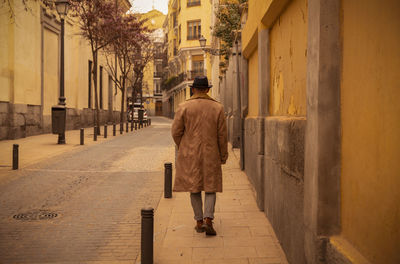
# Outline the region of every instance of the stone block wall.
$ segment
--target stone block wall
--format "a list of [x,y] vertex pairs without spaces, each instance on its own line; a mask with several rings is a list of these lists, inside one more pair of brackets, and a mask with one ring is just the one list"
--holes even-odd
[[304,189],[304,137],[306,122],[305,118],[270,117],[265,120],[264,173],[264,209],[287,256],[289,263],[305,263],[304,245],[304,230],[303,211]]
[[[7,102],[0,102],[0,140],[21,138],[45,133],[51,133],[52,128],[51,125],[51,115],[42,115],[41,105],[14,104]],[[93,109],[79,109],[67,108],[66,127],[67,130],[78,129],[82,127],[89,127],[94,125],[93,117],[94,111]],[[118,111],[114,111],[113,116],[113,120],[110,120],[108,110],[100,110],[100,124],[104,124],[108,122],[119,122],[120,116]],[[126,118],[124,115],[124,121]]]
[[281,242],[289,263],[305,263],[304,244],[304,222],[303,218],[304,214],[303,210],[304,192],[304,139],[306,122],[305,118],[271,117],[263,118],[246,118],[245,123],[245,171],[256,192],[257,203],[260,209],[263,210],[270,221],[279,240]]

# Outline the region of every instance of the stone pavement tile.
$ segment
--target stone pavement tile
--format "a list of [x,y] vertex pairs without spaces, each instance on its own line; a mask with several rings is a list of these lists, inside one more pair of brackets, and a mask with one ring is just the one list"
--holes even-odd
[[169,238],[184,237],[193,237],[195,232],[197,233],[194,229],[192,225],[186,225],[180,224],[182,225],[175,225],[171,227],[171,225],[168,229],[166,233],[165,239]]
[[216,212],[215,214],[215,218],[218,219],[224,220],[225,219],[238,219],[245,218],[245,216],[243,212]]
[[224,256],[225,259],[230,258],[248,258],[257,255],[255,247],[243,246],[241,247],[225,247],[223,248]]
[[249,263],[247,258],[238,258],[234,259],[217,259],[205,260],[197,261],[193,260],[192,263],[193,264],[247,264]]
[[205,259],[207,260],[224,259],[224,254],[223,250],[220,249],[222,248],[193,248],[193,252],[192,259],[194,260],[198,260]]
[[281,264],[286,263],[279,258],[249,258],[249,264]]
[[256,249],[258,258],[259,257],[266,257],[270,258],[274,257],[279,258],[281,257],[281,252],[278,247],[274,244],[270,244],[270,245],[257,246]]
[[164,247],[160,249],[160,250],[156,255],[156,263],[164,263],[159,261],[163,260],[162,261],[166,260],[187,261],[186,263],[190,262],[193,253],[192,252],[192,248],[188,247]]
[[254,237],[260,236],[262,237],[267,236],[271,236],[271,230],[268,226],[262,225],[264,226],[258,225],[260,226],[251,226],[250,229],[251,235]]
[[249,227],[245,226],[240,227],[234,226],[233,227],[227,226],[222,226],[222,230],[220,230],[219,235],[226,237],[242,238],[246,238],[251,237]]
[[229,237],[225,237],[223,238],[224,242],[224,247],[239,247],[244,245],[254,247],[264,247],[262,246],[271,247],[275,247],[275,242],[270,238],[272,237],[253,237],[243,238],[233,239]]
[[194,237],[181,237],[171,236],[167,236],[164,240],[162,245],[164,248],[173,247],[180,247],[178,248],[187,247],[193,247],[193,241]]
[[[155,259],[154,262],[154,264],[192,264],[194,263],[190,260],[184,259]],[[141,264],[140,262],[136,262],[136,264]]]
[[192,244],[193,248],[199,247],[202,248],[210,248],[208,247],[215,248],[221,248],[224,246],[224,242],[222,237],[218,236],[207,236],[203,233],[200,233],[201,236],[197,236],[193,237]]

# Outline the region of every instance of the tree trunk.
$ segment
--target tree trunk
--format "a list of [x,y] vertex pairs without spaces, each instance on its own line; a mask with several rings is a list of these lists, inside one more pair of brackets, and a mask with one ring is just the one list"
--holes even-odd
[[121,93],[122,91],[121,100],[121,107],[120,120],[121,126],[123,126],[124,120],[124,109],[125,93],[125,76],[122,76],[122,86]]
[[95,106],[94,123],[96,127],[97,125],[97,134],[100,135],[100,129],[99,110],[98,94],[97,85],[97,66],[98,62],[97,51],[94,51],[92,55],[93,55],[93,71],[92,69],[93,76],[92,74],[93,80],[94,89],[95,101]]

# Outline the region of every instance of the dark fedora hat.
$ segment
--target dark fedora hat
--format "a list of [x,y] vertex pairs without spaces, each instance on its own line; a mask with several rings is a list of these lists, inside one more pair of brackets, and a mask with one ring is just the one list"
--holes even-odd
[[211,86],[213,85],[209,85],[208,78],[205,76],[198,76],[197,78],[196,76],[192,85],[188,85],[191,87],[202,89],[205,89],[213,87]]

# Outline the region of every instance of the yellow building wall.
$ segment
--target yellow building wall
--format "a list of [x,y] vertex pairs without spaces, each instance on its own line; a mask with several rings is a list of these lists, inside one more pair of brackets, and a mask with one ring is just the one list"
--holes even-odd
[[248,61],[248,74],[249,78],[248,82],[249,84],[248,99],[249,112],[248,110],[248,117],[257,117],[258,115],[258,53],[257,49],[256,49],[249,58]]
[[[0,34],[5,37],[0,38],[0,101],[7,101],[18,104],[24,104],[41,105],[42,81],[43,81],[43,115],[51,115],[51,106],[58,104],[59,90],[59,64],[60,40],[58,34],[44,27],[43,32],[43,80],[41,75],[42,65],[42,32],[39,0],[26,2],[31,10],[25,11],[21,1],[14,1],[15,17],[11,24],[10,19],[6,5],[1,5],[2,9],[0,16]],[[80,30],[78,25],[71,19],[67,18],[65,24],[65,94],[67,107],[81,109],[88,107],[88,60],[92,60],[92,56],[88,41],[79,36]],[[99,65],[103,66],[103,109],[108,109],[108,75],[105,58],[100,53],[99,58]],[[114,109],[120,110],[120,98],[115,98]],[[93,93],[93,105],[94,109],[94,90]]]
[[380,263],[391,264],[400,263],[400,120],[400,15],[400,2],[396,0],[381,1],[369,0],[342,0],[343,18],[342,28],[343,44],[343,64],[341,89],[342,147],[341,208],[342,236],[352,244],[372,263]]
[[270,96],[269,109],[270,115],[275,115],[306,116],[306,85],[307,73],[306,69],[307,65],[307,0],[293,0],[290,4],[273,25],[270,31],[270,59],[271,71]]
[[181,25],[182,35],[182,39],[181,43],[179,47],[181,48],[194,47],[200,47],[198,39],[192,40],[187,40],[187,22],[194,20],[201,20],[201,33],[207,40],[208,46],[211,42],[211,13],[212,7],[210,1],[202,0],[200,6],[187,7],[187,0],[181,0],[181,10],[179,14],[178,26]]
[[[6,60],[1,62],[2,90],[8,86],[8,92],[0,92],[1,99],[7,101],[11,101],[18,104],[24,103],[40,105],[41,100],[40,93],[41,89],[40,80],[41,60],[39,52],[30,52],[34,50],[40,51],[41,44],[40,37],[41,33],[40,16],[24,15],[27,11],[24,11],[22,2],[15,1],[15,15],[13,23],[10,23],[10,19],[7,4],[3,4],[1,10],[2,23],[0,27],[2,32],[10,34],[6,37],[0,37],[1,46],[7,48],[1,50],[1,59],[6,58]],[[39,14],[39,3],[28,3],[32,13]],[[25,48],[28,44],[30,49]]]
[[245,56],[247,59],[257,45],[257,36],[258,28],[262,28],[264,27],[261,22],[262,18],[267,11],[273,0],[248,0],[248,14],[246,22],[242,31],[241,37],[244,56]]
[[[14,26],[11,24],[9,24],[9,17],[7,12],[6,15],[0,15],[0,36],[10,36],[8,37],[0,37],[0,101],[11,101],[13,100],[11,92],[13,87],[13,72],[14,42]],[[3,7],[0,10],[2,13],[6,12]],[[4,4],[0,5],[0,6],[5,6]]]

